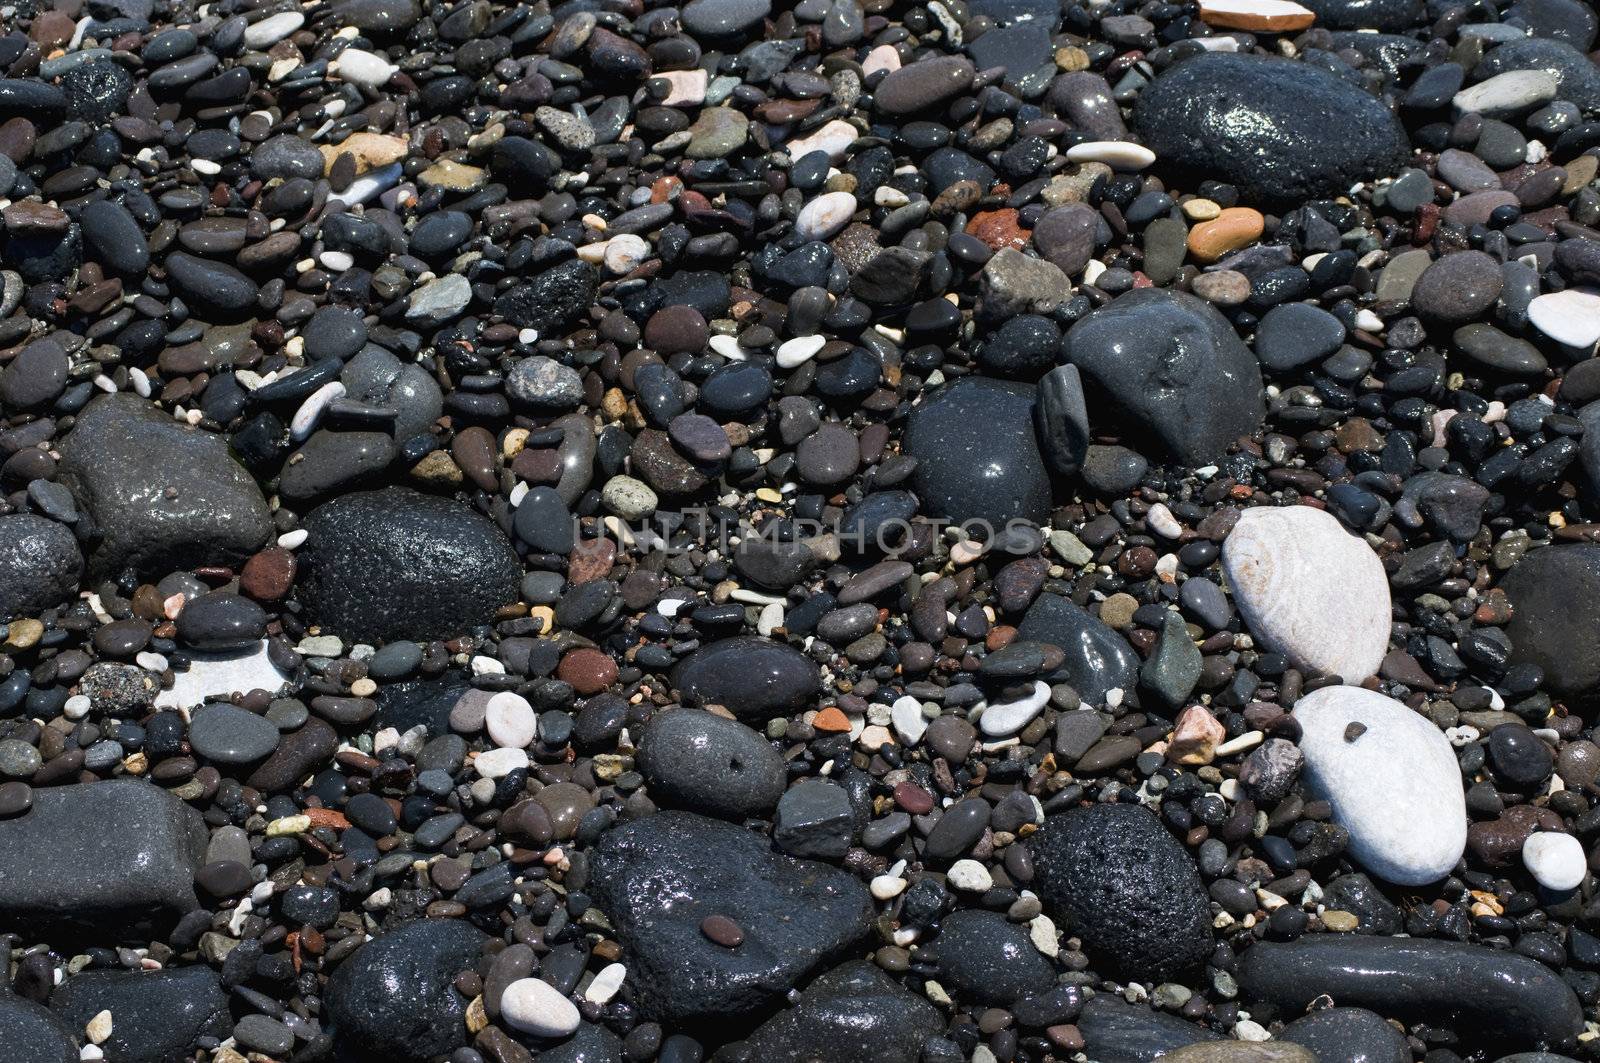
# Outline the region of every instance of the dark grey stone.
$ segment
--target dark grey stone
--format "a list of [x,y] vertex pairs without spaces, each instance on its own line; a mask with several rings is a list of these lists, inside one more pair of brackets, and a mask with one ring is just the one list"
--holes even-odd
[[327,989],[327,1011],[338,1041],[355,1059],[424,1063],[465,1044],[467,1036],[465,1017],[468,1001],[454,988],[453,979],[476,962],[486,935],[460,920],[425,919],[402,926],[364,944],[335,970]]
[[[1051,510],[1050,481],[1035,439],[1033,422],[1034,388],[1022,383],[967,376],[944,388],[912,411],[905,431],[905,451],[919,460],[912,477],[923,517],[959,524],[969,520],[987,521],[996,533],[1013,518],[1042,524]],[[980,537],[980,529],[972,528],[973,537]]]
[[1148,288],[1127,292],[1073,326],[1063,344],[1063,357],[1081,370],[1097,426],[1117,429],[1131,445],[1154,444],[1162,454],[1192,466],[1219,459],[1233,439],[1251,434],[1264,418],[1263,389],[1258,362],[1217,309],[1186,293]]
[[1412,1055],[1405,1037],[1376,1013],[1362,1008],[1334,1007],[1312,1012],[1289,1023],[1276,1038],[1311,1049],[1321,1063],[1410,1063]]
[[0,517],[0,615],[6,618],[32,614],[72,601],[84,566],[75,536],[64,525],[38,515],[22,513]]
[[1269,203],[1301,203],[1308,199],[1344,193],[1351,184],[1397,170],[1409,154],[1409,143],[1401,126],[1378,100],[1338,76],[1313,64],[1247,54],[1205,53],[1172,65],[1139,94],[1133,124],[1162,167],[1188,175],[1235,183],[1248,198]]
[[821,975],[805,990],[796,1005],[767,1021],[746,1039],[753,1058],[770,1063],[806,1063],[819,1058],[838,1060],[872,1060],[876,1063],[917,1063],[924,1040],[944,1032],[943,1016],[923,997],[907,991],[872,964],[858,959]]
[[125,393],[97,398],[85,408],[62,443],[59,479],[72,490],[81,508],[91,516],[98,534],[90,541],[89,572],[98,578],[131,569],[149,576],[205,564],[237,565],[262,546],[272,530],[269,511],[257,483],[231,456],[226,439],[204,430],[186,427],[146,399]]
[[51,996],[50,1007],[70,1029],[82,1030],[95,1015],[108,1009],[114,1018],[111,1037],[101,1046],[107,1060],[117,1063],[170,1063],[191,1058],[197,1042],[204,1037],[222,1039],[230,1034],[233,1024],[226,994],[217,975],[207,967],[184,967],[145,972],[123,971],[86,971],[67,979]]
[[673,672],[673,682],[687,702],[704,705],[720,704],[741,719],[766,721],[774,716],[788,716],[812,704],[822,685],[818,665],[787,644],[751,636],[741,636],[709,643],[689,655]]
[[765,738],[742,724],[710,713],[687,708],[657,713],[642,732],[637,762],[647,784],[650,797],[658,804],[734,820],[761,814],[772,809],[782,794],[788,778],[782,757]]
[[783,793],[778,803],[773,829],[773,840],[778,847],[793,856],[816,859],[842,859],[851,845],[853,816],[849,795],[843,786],[826,779],[802,779]]
[[1600,544],[1564,544],[1531,551],[1506,574],[1500,586],[1512,604],[1512,620],[1505,630],[1512,642],[1512,664],[1536,664],[1545,672],[1545,689],[1556,696],[1590,698],[1600,689],[1600,641],[1593,636],[1600,627]]
[[79,932],[126,937],[143,928],[159,927],[198,907],[192,880],[202,861],[208,833],[199,813],[165,791],[144,781],[120,780],[35,789],[31,810],[17,817],[0,821],[0,924],[35,935],[72,935]]
[[1237,976],[1245,999],[1265,1001],[1298,1012],[1324,993],[1343,1005],[1369,1008],[1387,1017],[1453,1025],[1480,1047],[1521,1047],[1541,1043],[1557,1049],[1572,1046],[1583,1025],[1583,1011],[1575,995],[1559,975],[1536,960],[1508,951],[1446,940],[1319,935],[1290,943],[1258,942],[1241,954]]
[[515,600],[522,566],[498,526],[456,502],[394,486],[384,490],[345,495],[313,510],[303,522],[309,538],[300,553],[299,597],[311,617],[333,632],[364,640],[421,639],[452,636],[489,621],[500,606]]
[[1108,691],[1117,688],[1131,692],[1136,681],[1139,660],[1133,649],[1121,635],[1066,597],[1045,592],[1035,600],[1018,627],[1018,638],[1057,645],[1066,653],[1066,659],[1058,670],[1047,678],[1051,681],[1070,683],[1085,703],[1091,706],[1104,705]]
[[1008,920],[1001,913],[975,909],[964,909],[952,913],[943,920],[936,942],[942,979],[964,996],[988,1005],[1007,1006],[1019,998],[1042,992],[1050,988],[1054,981],[1054,967],[1034,946],[1025,928]]

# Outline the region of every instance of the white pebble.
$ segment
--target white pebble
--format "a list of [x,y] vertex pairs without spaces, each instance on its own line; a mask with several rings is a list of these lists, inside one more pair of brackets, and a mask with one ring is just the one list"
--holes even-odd
[[1554,98],[1559,88],[1559,79],[1552,71],[1526,69],[1506,71],[1462,90],[1453,97],[1452,103],[1459,113],[1473,112],[1498,115],[1521,111]]
[[502,748],[490,749],[482,753],[473,761],[474,768],[480,777],[491,780],[501,778],[513,771],[528,767],[529,759],[524,748]]
[[548,983],[538,978],[522,978],[514,981],[505,988],[499,1002],[502,1019],[515,1030],[541,1037],[565,1037],[575,1032],[580,1024],[580,1016],[577,1008],[570,1000]]
[[591,1002],[603,1005],[613,999],[625,980],[627,969],[622,963],[613,962],[601,970],[594,978],[584,992],[584,997]]
[[778,367],[784,369],[793,369],[812,359],[827,342],[824,336],[804,336],[787,340],[777,348],[775,357]]
[[985,892],[994,885],[992,876],[985,866],[977,860],[963,859],[955,862],[947,871],[947,881],[952,888],[968,892]]
[[851,193],[840,191],[822,194],[803,206],[795,222],[795,233],[807,241],[826,240],[835,235],[847,225],[857,209],[857,201]]
[[906,880],[896,875],[885,874],[874,877],[869,884],[869,889],[875,899],[882,901],[888,901],[901,894],[907,888],[908,884]]
[[309,437],[322,417],[327,407],[336,399],[345,395],[346,391],[345,385],[338,381],[330,381],[319,388],[305,399],[292,417],[290,426],[291,438],[297,442],[303,441]]
[[1582,843],[1573,835],[1557,832],[1535,832],[1528,837],[1522,848],[1523,863],[1539,884],[1552,891],[1569,891],[1581,885],[1587,873],[1587,858]]
[[843,159],[848,148],[861,134],[853,125],[840,119],[835,119],[802,137],[797,137],[789,141],[784,147],[785,152],[796,162],[814,151],[825,151],[833,162]]
[[333,272],[342,273],[354,267],[354,257],[351,253],[343,251],[324,251],[318,255],[319,264],[324,268]]
[[485,712],[485,726],[490,737],[498,746],[521,749],[531,745],[537,733],[537,717],[529,702],[513,691],[502,691],[493,695],[488,701]]
[[650,255],[650,246],[646,240],[636,234],[621,234],[607,241],[603,257],[603,261],[607,269],[617,275],[627,274],[638,268]]
[[284,11],[270,16],[247,27],[243,35],[243,42],[246,47],[252,49],[265,49],[299,29],[305,23],[305,16],[298,11]]
[[1074,145],[1067,150],[1068,161],[1080,163],[1087,162],[1099,162],[1118,170],[1132,171],[1146,168],[1155,162],[1156,156],[1149,148],[1127,141],[1090,141]]
[[1590,347],[1600,340],[1600,290],[1572,288],[1563,291],[1540,295],[1530,302],[1527,309],[1530,322],[1544,335],[1560,343],[1580,349]]
[[1015,701],[990,705],[984,709],[979,722],[982,733],[990,737],[1000,737],[1013,735],[1020,731],[1042,711],[1050,696],[1049,684],[1035,680],[1032,693]]
[[296,549],[307,541],[309,533],[304,529],[295,529],[278,536],[277,545],[285,549]]
[[346,48],[331,65],[330,71],[344,81],[371,88],[376,88],[386,83],[399,68],[380,56],[362,49]]
[[1183,529],[1181,524],[1163,503],[1157,503],[1152,505],[1146,515],[1146,522],[1149,527],[1163,537],[1170,540],[1176,540],[1182,535]]
[[895,730],[903,743],[908,747],[918,745],[930,725],[923,714],[922,705],[916,698],[907,695],[896,699],[891,708],[891,719]]

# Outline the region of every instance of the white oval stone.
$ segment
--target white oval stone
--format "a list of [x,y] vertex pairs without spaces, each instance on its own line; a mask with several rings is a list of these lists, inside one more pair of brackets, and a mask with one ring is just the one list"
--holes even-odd
[[529,760],[525,749],[502,747],[488,750],[478,755],[473,762],[473,766],[479,776],[490,780],[502,778],[511,772],[528,766]]
[[548,983],[538,978],[521,978],[512,982],[505,988],[499,1003],[502,1019],[515,1030],[541,1037],[565,1037],[576,1031],[580,1023],[580,1016],[577,1008],[570,1000]]
[[1051,693],[1049,685],[1036,679],[1031,694],[1015,701],[989,705],[983,711],[979,722],[982,733],[990,737],[1003,737],[1012,735],[1021,730],[1041,712],[1048,701]]
[[1575,288],[1537,296],[1528,305],[1529,321],[1542,333],[1551,339],[1571,347],[1588,348],[1600,340],[1600,292],[1592,289]]
[[627,970],[624,964],[614,962],[599,971],[584,992],[585,999],[598,1004],[608,1003],[620,989],[625,979]]
[[537,717],[529,702],[513,691],[502,691],[493,695],[488,701],[485,711],[485,727],[490,737],[498,746],[521,749],[531,745],[537,733]]
[[860,135],[860,131],[843,119],[835,119],[804,136],[792,139],[783,148],[793,161],[798,161],[806,155],[819,150],[826,152],[835,163],[841,160],[849,147]]
[[820,195],[803,206],[795,220],[795,231],[803,240],[825,240],[835,235],[847,225],[857,208],[857,201],[851,193],[840,191]]
[[955,889],[968,892],[984,892],[991,888],[994,884],[991,874],[983,864],[973,859],[963,859],[955,862],[947,871],[947,882]]
[[709,77],[708,73],[702,69],[659,72],[653,76],[667,81],[670,87],[668,94],[660,103],[665,106],[697,107],[705,101]]
[[1303,775],[1314,792],[1331,804],[1334,822],[1350,832],[1349,855],[1370,872],[1397,885],[1421,885],[1438,881],[1454,867],[1466,847],[1467,820],[1460,768],[1449,741],[1431,721],[1394,700],[1357,686],[1324,687],[1298,700],[1292,716],[1303,727],[1299,747],[1304,758]]
[[778,347],[775,353],[776,364],[782,369],[793,369],[812,359],[827,342],[824,336],[810,336],[796,337],[786,341]]
[[1522,858],[1526,867],[1539,884],[1552,891],[1566,891],[1575,889],[1581,885],[1587,873],[1587,857],[1581,842],[1573,835],[1557,832],[1535,832],[1528,837],[1522,849]]
[[1222,563],[1237,604],[1252,633],[1272,650],[1285,654],[1297,669],[1317,675],[1335,675],[1354,685],[1376,673],[1387,649],[1391,617],[1390,588],[1381,562],[1366,542],[1346,531],[1331,514],[1308,506],[1246,509],[1222,546]]
[[1149,166],[1155,162],[1157,156],[1149,149],[1136,143],[1125,141],[1088,141],[1071,146],[1067,153],[1069,161],[1081,163],[1088,162],[1099,162],[1118,170],[1130,171],[1139,170]]
[[608,270],[619,275],[631,272],[644,262],[650,256],[650,246],[644,238],[634,234],[621,234],[606,242],[603,254],[603,262]]
[[398,68],[379,55],[360,49],[348,48],[335,59],[335,71],[342,80],[367,87],[375,88],[385,84]]

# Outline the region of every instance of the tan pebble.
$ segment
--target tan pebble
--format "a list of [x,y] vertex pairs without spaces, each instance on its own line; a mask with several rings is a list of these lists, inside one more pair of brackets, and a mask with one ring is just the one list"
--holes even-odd
[[113,1031],[113,1016],[109,1010],[102,1010],[91,1019],[86,1026],[85,1031],[88,1038],[92,1043],[98,1045],[104,1043],[111,1035]]
[[1090,64],[1089,56],[1084,49],[1074,46],[1066,46],[1056,50],[1054,57],[1057,68],[1065,72],[1075,72],[1087,69]]
[[1330,931],[1342,933],[1348,933],[1354,931],[1358,925],[1358,919],[1354,914],[1341,910],[1329,910],[1323,912],[1320,917],[1323,924]]
[[1248,207],[1234,207],[1221,210],[1213,220],[1196,225],[1189,233],[1188,248],[1195,258],[1204,263],[1210,263],[1233,251],[1246,247],[1260,238],[1264,229],[1264,218],[1260,212]]
[[351,695],[358,697],[371,697],[377,690],[377,684],[370,677],[364,677],[351,684]]
[[22,650],[28,649],[38,643],[44,632],[44,625],[36,619],[19,619],[8,625],[5,645],[7,649]]
[[501,443],[501,449],[502,457],[508,461],[513,458],[523,450],[530,433],[529,429],[519,428],[514,428],[507,432]]
[[538,619],[543,621],[543,625],[540,630],[542,634],[549,635],[555,628],[555,619],[553,609],[546,605],[536,605],[529,609],[528,615],[529,619]]
[[410,471],[412,478],[424,483],[439,485],[458,485],[463,482],[463,475],[461,470],[446,450],[435,450],[424,456]]
[[1216,218],[1222,209],[1215,201],[1209,199],[1196,197],[1182,202],[1182,209],[1186,217],[1193,221],[1208,221]]

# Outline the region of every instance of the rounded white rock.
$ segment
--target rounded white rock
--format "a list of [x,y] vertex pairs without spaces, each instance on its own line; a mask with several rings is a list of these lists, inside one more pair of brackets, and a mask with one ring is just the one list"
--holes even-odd
[[1048,684],[1035,680],[1032,693],[1014,701],[989,705],[983,710],[979,723],[982,733],[989,737],[1004,737],[1012,735],[1021,730],[1041,712],[1049,699],[1051,691]]
[[490,738],[500,747],[523,749],[532,744],[537,733],[537,717],[529,702],[513,691],[501,691],[489,698],[485,711],[485,726]]
[[378,55],[361,49],[347,48],[335,60],[333,70],[341,80],[372,88],[382,87],[399,68]]
[[1360,687],[1331,685],[1300,698],[1292,712],[1303,733],[1298,746],[1304,759],[1303,774],[1312,791],[1330,803],[1334,822],[1349,832],[1349,855],[1370,872],[1397,885],[1421,885],[1435,882],[1450,872],[1464,852],[1467,835],[1467,817],[1459,764],[1450,743],[1432,721],[1392,699]]
[[797,216],[794,227],[797,235],[806,241],[825,240],[837,234],[847,225],[857,209],[857,201],[850,192],[837,191],[822,194],[804,205]]
[[1529,872],[1541,886],[1553,891],[1570,891],[1581,885],[1587,873],[1587,856],[1581,842],[1573,835],[1557,832],[1535,832],[1528,837],[1522,848],[1522,859]]
[[568,1037],[577,1030],[581,1021],[577,1007],[564,995],[548,983],[538,978],[520,978],[507,985],[501,996],[499,1004],[501,1017],[515,1030],[541,1037]]
[[1582,288],[1572,288],[1557,292],[1544,294],[1534,298],[1527,307],[1529,320],[1539,332],[1557,342],[1576,348],[1588,348],[1600,340],[1600,291]]
[[790,369],[796,368],[813,358],[827,342],[825,337],[818,335],[797,337],[787,340],[778,347],[775,353],[775,360],[779,368]]
[[299,29],[305,23],[305,16],[297,11],[281,11],[248,26],[243,33],[243,42],[246,47],[252,49],[263,49],[271,46]]
[[528,766],[529,760],[525,749],[502,747],[488,750],[478,755],[473,762],[473,767],[481,778],[493,780],[501,778],[513,771]]
[[1252,633],[1274,651],[1285,654],[1296,668],[1319,676],[1335,675],[1354,685],[1376,673],[1387,650],[1391,618],[1390,587],[1381,562],[1366,542],[1346,531],[1330,513],[1304,505],[1282,508],[1257,507],[1245,511],[1222,545],[1222,564],[1235,600]]
[[921,702],[909,695],[904,695],[896,700],[891,707],[891,721],[897,735],[906,746],[914,746],[920,742],[928,728],[929,722],[923,714]]

